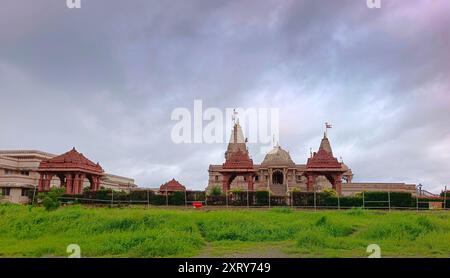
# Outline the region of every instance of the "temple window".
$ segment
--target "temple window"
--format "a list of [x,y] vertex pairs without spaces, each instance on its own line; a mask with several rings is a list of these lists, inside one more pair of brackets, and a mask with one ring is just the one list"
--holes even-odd
[[284,178],[283,173],[279,171],[275,171],[272,175],[273,184],[283,184],[284,182]]
[[215,177],[215,181],[218,181],[219,178],[217,174]]
[[9,196],[10,194],[10,188],[1,188],[1,192],[3,196]]
[[21,191],[21,196],[28,196],[29,189],[23,188]]

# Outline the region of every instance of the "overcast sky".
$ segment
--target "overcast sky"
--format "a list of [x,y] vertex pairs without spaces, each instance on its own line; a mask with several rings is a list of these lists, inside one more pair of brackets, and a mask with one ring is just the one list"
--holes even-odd
[[[383,0],[381,9],[368,9],[366,0],[256,1],[169,1],[81,0],[81,9],[68,9],[64,0],[2,0],[0,7],[0,149],[36,149],[57,154],[67,151],[74,146],[95,162],[99,161],[106,172],[133,177],[140,186],[155,187],[174,177],[191,189],[202,189],[207,185],[208,165],[223,163],[226,144],[174,144],[170,137],[172,127],[171,112],[177,107],[193,108],[194,99],[202,99],[204,107],[232,108],[273,107],[280,109],[280,144],[288,150],[296,163],[305,164],[311,147],[318,149],[325,121],[334,124],[328,135],[335,155],[344,159],[355,175],[355,181],[374,181],[423,183],[426,189],[437,192],[450,182],[450,0],[423,1]],[[260,163],[264,157],[256,143],[249,147],[255,163]]]

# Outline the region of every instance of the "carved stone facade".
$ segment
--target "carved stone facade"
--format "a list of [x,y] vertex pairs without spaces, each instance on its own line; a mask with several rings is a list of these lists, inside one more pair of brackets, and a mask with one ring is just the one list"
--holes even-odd
[[318,151],[311,154],[306,164],[295,164],[288,151],[277,145],[267,154],[261,164],[254,164],[249,154],[244,136],[239,123],[235,123],[225,156],[225,162],[221,165],[210,165],[208,170],[209,176],[207,191],[214,187],[220,187],[224,193],[231,190],[269,190],[273,195],[284,196],[291,191],[314,191],[318,192],[328,189],[333,189],[340,195],[351,195],[357,193],[355,189],[362,191],[379,191],[387,188],[391,191],[409,192],[415,195],[415,185],[400,183],[362,183],[352,184],[353,175],[352,170],[346,165],[333,156],[331,145],[325,133],[321,141]]
[[100,189],[100,178],[105,175],[103,170],[99,163],[95,164],[73,148],[73,149],[61,155],[41,162],[37,170],[40,174],[38,182],[38,191],[49,191],[53,177],[59,178],[61,187],[65,187],[66,191],[66,194],[82,194],[84,187],[84,182],[86,179],[89,183],[90,191],[96,191]]
[[176,192],[185,192],[187,188],[178,181],[173,178],[173,179],[161,185],[159,189],[159,193],[162,194]]
[[[78,192],[89,185],[92,189],[102,187],[115,190],[121,190],[128,191],[136,186],[133,179],[129,178],[102,172],[101,176],[97,171],[98,167],[93,163],[80,167],[83,169],[77,169],[76,162],[69,167],[69,163],[65,164],[64,159],[59,161],[68,166],[64,169],[70,171],[59,171],[64,168],[53,168],[53,172],[51,167],[58,166],[53,163],[53,165],[44,162],[57,158],[57,155],[35,150],[0,150],[0,189],[2,193],[1,199],[11,202],[18,203],[24,203],[28,202],[29,191],[33,191],[38,189],[40,183],[42,190],[47,190],[51,187],[56,187],[65,186],[67,192]],[[54,172],[60,172],[58,175]],[[39,169],[40,165],[44,166]]]

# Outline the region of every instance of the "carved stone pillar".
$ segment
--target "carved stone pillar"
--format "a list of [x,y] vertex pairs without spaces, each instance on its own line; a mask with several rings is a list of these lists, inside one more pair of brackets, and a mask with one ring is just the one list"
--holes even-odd
[[98,176],[94,176],[90,179],[92,180],[91,191],[98,191],[99,189],[100,182],[100,178]]
[[297,170],[295,169],[294,168],[292,172],[293,178],[293,183],[294,185],[297,184]]
[[44,190],[44,173],[41,172],[40,175],[38,182],[38,191],[41,192]]
[[46,173],[45,172],[43,179],[43,191],[47,191],[49,186],[48,187],[49,182],[48,177],[49,175]]
[[72,174],[67,174],[65,175],[66,179],[66,194],[73,194],[73,179]]
[[73,183],[73,189],[72,191],[74,195],[77,194],[78,194],[79,186],[79,180],[80,182],[79,174],[75,174],[74,176]]
[[100,190],[101,184],[101,178],[99,175],[97,178],[97,188],[96,189],[97,191]]
[[338,174],[333,177],[333,184],[332,186],[333,188],[339,196],[341,196],[342,182],[342,176],[339,174]]
[[91,192],[95,192],[96,190],[96,176],[92,176],[90,180],[90,190]]
[[77,194],[81,194],[83,193],[84,185],[84,181],[86,176],[85,174],[81,174],[80,177],[78,190]]
[[229,191],[229,183],[228,185],[229,179],[229,175],[227,174],[223,174],[222,185],[222,190],[224,194],[225,192]]
[[308,174],[307,175],[307,190],[308,192],[313,191],[313,189],[315,181],[315,175],[310,173]]
[[47,174],[45,185],[45,191],[49,191],[51,186],[51,182],[54,175],[55,174]]
[[273,183],[273,179],[272,175],[273,173],[272,169],[269,168],[268,170],[269,176],[269,185],[272,185]]
[[253,191],[254,190],[253,185],[253,176],[252,174],[248,174],[247,177],[247,184],[248,182],[247,186],[249,191]]

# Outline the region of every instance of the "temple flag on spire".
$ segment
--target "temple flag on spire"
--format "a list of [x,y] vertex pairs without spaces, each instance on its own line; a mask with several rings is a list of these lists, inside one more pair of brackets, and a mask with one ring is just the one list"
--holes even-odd
[[325,125],[325,134],[324,134],[326,138],[327,136],[327,130],[333,127],[332,126],[330,123],[326,122]]

